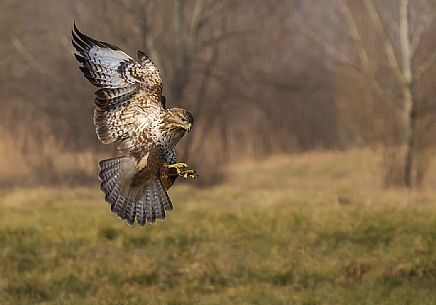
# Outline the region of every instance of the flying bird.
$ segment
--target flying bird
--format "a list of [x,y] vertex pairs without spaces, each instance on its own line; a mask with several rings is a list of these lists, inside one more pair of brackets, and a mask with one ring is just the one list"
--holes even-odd
[[171,187],[178,176],[194,179],[198,176],[194,169],[188,169],[187,163],[177,163],[175,147],[179,140],[193,127],[195,117],[188,111],[181,108],[166,108],[165,98],[162,94],[162,81],[158,69],[144,52],[138,51],[136,61],[115,45],[96,40],[80,32],[74,23],[72,34],[72,43],[76,51],[74,55],[80,65],[80,69],[91,84],[99,88],[95,93],[94,122],[98,139],[104,144],[116,143],[121,156],[105,160],[99,162],[101,189],[105,194],[105,199],[110,205],[112,211],[131,225],[136,221],[140,226],[165,219],[165,212],[173,209],[172,203],[166,191]]

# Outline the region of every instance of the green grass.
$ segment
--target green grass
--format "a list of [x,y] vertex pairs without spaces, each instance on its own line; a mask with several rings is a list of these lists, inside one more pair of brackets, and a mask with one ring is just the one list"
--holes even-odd
[[374,160],[364,152],[302,155],[298,157],[267,160],[260,165],[248,164],[231,168],[228,183],[213,188],[197,189],[179,184],[170,192],[176,209],[167,215],[166,221],[142,229],[136,226],[129,227],[110,213],[99,192],[93,188],[60,189],[44,188],[1,190],[0,198],[0,304],[307,304],[393,304],[436,304],[436,193],[430,191],[408,192],[401,190],[384,191],[377,188],[373,168]]

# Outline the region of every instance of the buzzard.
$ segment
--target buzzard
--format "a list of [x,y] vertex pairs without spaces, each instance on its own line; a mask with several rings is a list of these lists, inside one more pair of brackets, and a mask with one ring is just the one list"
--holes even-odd
[[172,210],[173,206],[166,190],[171,187],[178,176],[195,179],[198,175],[184,163],[176,163],[175,145],[193,126],[194,116],[183,108],[166,108],[165,98],[162,94],[162,82],[159,71],[146,54],[138,50],[136,61],[115,45],[96,40],[80,32],[74,23],[72,33],[72,43],[76,51],[74,55],[80,65],[80,69],[89,82],[99,88],[96,92],[94,118],[98,139],[104,144],[116,143],[121,156],[105,160],[99,162],[101,189],[105,194],[105,199],[111,206],[111,210],[131,225],[136,221],[140,226],[165,219],[165,211]]

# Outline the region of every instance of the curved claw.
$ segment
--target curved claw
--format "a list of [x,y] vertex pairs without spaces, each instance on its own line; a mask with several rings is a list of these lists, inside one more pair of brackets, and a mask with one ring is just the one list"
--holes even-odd
[[199,175],[197,174],[195,170],[189,169],[191,170],[186,170],[180,173],[179,176],[180,176],[186,179],[195,179],[199,177]]
[[175,168],[177,172],[177,174],[181,175],[181,170],[188,167],[188,164],[184,163],[176,163],[168,165],[168,168]]

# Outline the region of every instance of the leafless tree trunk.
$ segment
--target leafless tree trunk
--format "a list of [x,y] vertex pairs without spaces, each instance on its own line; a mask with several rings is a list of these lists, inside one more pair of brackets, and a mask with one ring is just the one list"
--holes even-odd
[[[404,153],[402,169],[403,175],[402,184],[409,188],[416,186],[418,176],[424,176],[417,172],[423,168],[417,166],[417,144],[419,135],[417,131],[417,127],[420,117],[417,111],[418,98],[415,85],[420,81],[420,77],[425,73],[436,60],[436,52],[431,53],[421,64],[416,64],[416,54],[423,34],[434,20],[433,11],[425,0],[416,1],[413,3],[421,8],[415,8],[415,15],[412,21],[412,2],[408,0],[398,0],[395,6],[398,7],[398,15],[387,12],[381,13],[375,4],[373,0],[363,0],[362,3],[368,16],[381,40],[381,44],[384,49],[384,55],[401,96],[400,102],[396,101],[394,90],[381,84],[377,71],[381,64],[379,58],[371,57],[371,41],[365,41],[362,37],[365,33],[365,27],[360,25],[352,11],[351,5],[357,2],[339,0],[338,11],[331,10],[330,14],[335,22],[343,18],[347,26],[348,34],[354,45],[358,60],[357,67],[349,54],[345,54],[330,42],[324,39],[316,31],[309,29],[304,29],[315,41],[322,45],[337,62],[353,68],[364,76],[374,94],[378,97],[378,101],[385,103],[395,112],[401,113],[404,139]],[[395,44],[391,37],[397,37],[399,41]],[[398,16],[398,21],[393,20],[391,16]]]
[[404,165],[404,183],[406,187],[412,187],[416,182],[413,176],[413,172],[415,171],[416,139],[416,122],[417,118],[416,111],[416,104],[417,100],[416,93],[414,90],[414,82],[415,84],[414,74],[412,71],[412,66],[413,56],[411,48],[410,17],[410,0],[401,0],[400,5],[400,36],[402,59],[402,71],[403,79],[402,90],[404,109],[404,120],[406,127],[406,149]]

